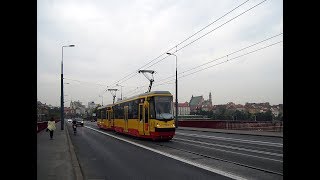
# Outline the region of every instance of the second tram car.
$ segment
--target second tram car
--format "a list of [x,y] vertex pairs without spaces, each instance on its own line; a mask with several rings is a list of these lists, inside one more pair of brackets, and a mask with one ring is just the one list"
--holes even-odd
[[147,138],[155,140],[159,139],[168,140],[172,139],[175,134],[175,123],[173,113],[173,99],[172,94],[168,91],[153,91],[145,93],[111,104],[98,108],[97,117],[97,123],[98,127],[103,129],[112,130],[123,133],[138,137]]

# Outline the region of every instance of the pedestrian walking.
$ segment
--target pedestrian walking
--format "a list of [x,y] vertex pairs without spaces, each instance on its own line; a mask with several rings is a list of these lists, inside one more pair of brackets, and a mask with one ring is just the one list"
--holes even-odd
[[50,140],[54,139],[53,138],[53,133],[56,128],[55,123],[55,121],[53,117],[50,117],[52,118],[48,121],[47,130],[49,130],[50,134]]

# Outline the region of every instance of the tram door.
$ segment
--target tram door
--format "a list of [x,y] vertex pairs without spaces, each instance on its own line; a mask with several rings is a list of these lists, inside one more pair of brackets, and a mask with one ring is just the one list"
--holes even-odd
[[144,108],[144,134],[146,135],[150,135],[149,132],[149,114],[148,107]]
[[108,109],[107,113],[108,127],[111,128],[112,127],[111,120],[111,111],[109,110]]
[[108,128],[109,128],[109,126],[108,115],[109,115],[107,110],[105,110],[105,127]]
[[140,135],[144,135],[144,117],[143,108],[143,104],[139,104],[139,107],[138,120],[139,118],[138,127],[139,125],[138,130]]
[[125,122],[124,127],[124,131],[127,132],[128,132],[128,106],[124,106],[124,124]]
[[106,109],[102,109],[101,114],[102,118],[102,122],[103,128],[107,128],[107,124],[106,113],[107,113]]
[[114,110],[110,111],[111,125],[112,129],[114,126],[114,116],[113,111]]

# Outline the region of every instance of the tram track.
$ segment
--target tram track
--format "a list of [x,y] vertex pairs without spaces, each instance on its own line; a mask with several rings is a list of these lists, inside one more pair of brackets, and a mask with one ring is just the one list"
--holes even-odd
[[[201,137],[187,137],[182,135],[175,136],[172,140],[163,142],[164,141],[152,141],[114,132],[105,132],[97,129],[99,132],[103,132],[103,134],[109,134],[115,137],[120,137],[129,142],[133,142],[142,147],[178,160],[185,161],[189,164],[199,164],[196,166],[203,167],[212,168],[219,173],[219,171],[241,176],[242,177],[263,179],[282,179],[283,175],[282,169],[283,155],[280,147],[273,147],[279,150],[271,149],[269,150],[261,148],[259,144],[257,148],[251,143],[247,144],[248,141],[231,141],[224,142],[222,137],[213,141],[207,139],[205,136]],[[89,129],[96,129],[94,126]],[[227,139],[231,140],[231,138]]]
[[270,149],[263,149],[259,148],[253,149],[249,149],[245,146],[240,146],[232,144],[226,144],[222,145],[217,143],[210,143],[198,141],[188,139],[174,138],[174,140],[185,141],[193,143],[204,144],[204,145],[213,146],[224,148],[226,148],[234,150],[239,150],[243,151],[256,153],[270,155],[281,157],[283,157],[283,155],[279,153],[269,152],[267,151]]
[[[274,143],[258,141],[254,141],[246,140],[242,139],[240,140],[233,138],[226,138],[215,136],[209,136],[191,135],[179,133],[176,133],[175,139],[181,139],[176,136],[185,138],[185,140],[192,140],[190,141],[196,140],[196,143],[200,141],[204,143],[209,143],[212,145],[221,146],[225,146],[234,147],[234,149],[241,149],[246,151],[246,150],[250,151],[251,149],[255,149],[252,151],[261,152],[270,152],[266,154],[270,154],[282,157],[283,151],[282,152],[283,145],[280,143]],[[251,143],[246,143],[249,142],[260,142],[259,144]],[[213,145],[212,142],[216,142]],[[276,146],[271,145],[276,144]]]
[[[235,165],[244,167],[260,171],[277,175],[283,176],[283,173],[275,171],[270,170],[263,168],[242,163],[221,158],[197,152],[175,147],[161,143],[155,143],[155,145],[162,147],[168,148],[176,150],[187,153],[200,156],[206,158],[212,159],[224,162],[233,164]],[[177,141],[175,140],[170,140],[173,141]]]

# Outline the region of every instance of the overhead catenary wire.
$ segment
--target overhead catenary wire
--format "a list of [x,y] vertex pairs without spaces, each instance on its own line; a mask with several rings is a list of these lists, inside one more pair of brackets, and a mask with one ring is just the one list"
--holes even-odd
[[[210,26],[215,22],[216,22],[222,18],[223,17],[230,13],[244,4],[248,2],[249,1],[246,1],[230,11],[219,18],[215,21],[211,23],[197,32],[187,38],[173,47],[156,58],[150,61],[145,65],[139,68],[139,69],[144,67],[154,61],[161,57],[161,56],[166,55],[167,52],[175,48],[176,48],[176,51],[174,52],[177,52],[192,44],[205,36],[220,28],[246,13],[259,5],[263,3],[268,0],[264,0],[259,3],[255,5],[241,13],[222,24],[216,28],[213,29],[203,35],[192,41],[182,47],[178,49],[177,48],[178,45],[180,45],[188,40],[192,37],[200,32]],[[124,78],[115,82],[114,84],[122,82],[121,83],[121,84],[136,76],[137,75],[136,71],[128,75]],[[152,64],[146,68],[149,68],[169,57],[169,55],[168,55]],[[105,91],[104,91],[100,93],[105,93]],[[128,76],[133,75],[130,77]],[[124,81],[121,81],[122,80]]]
[[[246,10],[238,15],[232,18],[226,22],[201,36],[187,44],[180,48],[175,51],[176,52],[177,52],[192,44],[200,39],[218,29],[232,21],[237,18],[249,11],[266,1],[268,0],[264,0],[259,3]],[[171,55],[168,55],[159,60],[147,67],[145,68],[149,68],[157,64],[165,59]],[[157,59],[162,56],[166,54],[166,52],[168,52],[178,46],[179,45],[175,45],[175,46],[159,56],[155,59],[146,64],[149,64]],[[133,74],[131,77],[126,76],[128,77],[128,78],[120,82],[122,83],[136,76],[137,74],[130,73]],[[228,13],[224,15],[220,18],[218,20],[225,16],[236,9],[243,5],[244,3],[242,4],[230,11]],[[206,27],[199,31],[197,33],[201,32],[201,31],[210,26],[206,26]],[[190,36],[191,37],[189,37],[183,41],[184,42],[188,39],[189,39],[192,37]],[[196,33],[192,35],[192,36],[193,37]],[[140,68],[147,66],[145,65]],[[181,45],[182,43],[181,41],[181,43],[178,44]],[[210,25],[213,24],[212,22]],[[247,2],[246,0],[245,4]]]
[[[280,33],[278,34],[273,36],[265,39],[256,43],[250,45],[240,49],[232,52],[228,54],[215,59],[202,64],[191,68],[182,72],[178,73],[178,75],[180,75],[193,70],[208,64],[212,63],[216,61],[224,58],[239,52],[252,47],[262,43],[279,36],[283,34],[284,33]],[[173,78],[176,76],[174,75],[168,77],[157,81],[156,83],[158,83],[168,79]]]
[[[244,14],[249,11],[266,1],[268,0],[265,0],[261,2],[250,8],[243,12],[231,19],[219,26],[201,36],[187,44],[175,51],[176,52],[180,51],[181,50],[195,42],[207,35],[220,28],[230,22]],[[161,59],[157,61],[153,64],[147,67],[147,68],[151,67],[156,64],[162,61],[169,56],[165,56],[167,57]]]
[[140,86],[133,90],[128,92],[129,93],[124,93],[125,96],[130,96],[134,94],[140,90],[141,92],[142,88],[147,87],[149,86],[147,85],[142,85],[144,86]]
[[[217,66],[230,61],[233,60],[237,59],[246,55],[252,54],[253,53],[264,49],[275,45],[280,43],[284,41],[278,41],[278,42],[271,44],[255,50],[249,52],[229,59],[229,58],[226,60],[210,66],[204,68],[190,73],[182,76],[177,79],[181,79],[183,78],[191,75],[202,71],[212,67]],[[159,84],[154,85],[154,87],[155,87],[167,84],[173,84],[174,82],[167,81],[167,82]]]
[[[92,82],[85,81],[81,80],[79,80],[68,78],[63,78],[66,80],[71,81],[78,82],[77,84],[73,84],[73,83],[70,85],[77,85],[89,87],[92,87],[92,85],[102,86],[105,87],[105,85],[103,84]],[[97,98],[90,98],[95,100],[92,101],[94,101],[99,97],[93,96]],[[88,85],[89,84],[91,85]]]
[[218,65],[222,64],[227,62],[241,57],[261,50],[272,46],[280,43],[284,41],[280,41],[275,43],[274,43],[270,45],[263,47],[253,51],[251,51],[242,55],[240,55],[236,57],[229,59],[226,60],[220,63],[212,65],[207,67],[191,73],[181,76],[180,78],[182,78],[193,74],[204,70],[212,67]]
[[[264,49],[275,45],[280,43],[284,41],[278,41],[278,42],[265,46],[241,55],[231,58],[219,63],[209,66],[194,72],[192,72],[183,76],[182,76],[177,79],[181,79],[183,78],[191,75],[202,71],[212,67],[220,65],[229,61],[234,60],[239,58],[253,53]],[[166,82],[154,85],[154,87],[160,86],[162,85],[173,84],[176,82],[172,82],[172,80]],[[246,48],[242,48],[242,50],[252,46],[257,44],[259,43],[255,43],[255,44],[248,46]],[[234,51],[232,54],[236,53],[234,52],[239,52],[239,50],[238,51]],[[228,57],[228,55],[226,55],[222,57]],[[260,43],[264,41],[266,41],[265,40],[258,42]],[[277,34],[276,36],[272,36],[274,37],[278,36]],[[143,87],[147,87],[145,86],[140,86]],[[281,32],[279,35],[282,34]],[[129,93],[132,94],[134,93]],[[270,39],[269,37],[268,39]]]
[[[278,42],[262,47],[252,51],[246,53],[229,59],[228,57],[227,60],[223,61],[213,65],[211,65],[202,69],[198,70],[182,76],[177,79],[181,79],[191,75],[202,71],[222,64],[239,58],[253,53],[267,48],[273,46],[282,42],[284,41],[278,41]],[[277,35],[259,42],[246,47],[241,49],[242,50],[246,49],[249,47],[251,47],[267,40],[280,35],[281,33]],[[172,80],[159,84],[155,84],[154,87],[160,86],[162,85],[173,84],[176,82],[172,82]],[[141,86],[139,87],[130,93],[126,93],[126,96],[132,95],[136,92],[138,88],[146,87],[148,86]],[[237,50],[227,55],[223,56],[224,58],[230,56],[228,55],[233,54],[240,51],[241,50]],[[207,64],[209,63],[204,63]],[[201,66],[204,64],[200,65]]]
[[[166,55],[166,53],[170,51],[188,40],[193,37],[197,34],[201,32],[205,29],[212,25],[213,24],[229,14],[240,7],[247,3],[250,0],[247,0],[245,1],[236,7],[226,13],[217,19],[207,25],[199,30],[195,33],[185,39],[179,43],[175,45],[171,48],[166,51],[157,57],[153,59],[146,64],[142,66],[133,72],[127,75],[121,79],[112,84],[111,86],[120,82],[122,83],[128,80],[137,75],[137,73],[136,72],[142,68],[143,68],[154,61],[158,59],[164,55]],[[165,58],[168,57],[167,55]],[[126,79],[123,81],[121,80]],[[161,60],[163,60],[162,58]],[[150,65],[149,67],[151,67]],[[177,50],[176,51],[177,53]],[[134,76],[131,76],[132,75]],[[130,76],[132,77],[129,77]],[[130,78],[127,78],[128,77]]]
[[83,80],[78,80],[67,78],[62,78],[70,81],[80,82],[78,83],[83,83],[94,84],[100,86],[105,86],[105,84],[96,83],[92,82],[82,81]]

